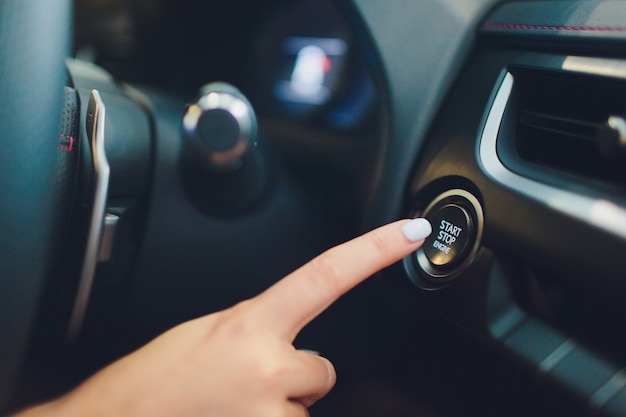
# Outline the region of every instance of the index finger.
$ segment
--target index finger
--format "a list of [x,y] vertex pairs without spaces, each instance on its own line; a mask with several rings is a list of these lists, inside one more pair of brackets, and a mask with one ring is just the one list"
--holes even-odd
[[256,304],[255,315],[271,330],[292,341],[301,329],[346,292],[378,271],[392,264],[418,249],[432,230],[428,221],[423,219],[401,220],[381,227],[345,243],[328,250],[276,283],[253,300]]

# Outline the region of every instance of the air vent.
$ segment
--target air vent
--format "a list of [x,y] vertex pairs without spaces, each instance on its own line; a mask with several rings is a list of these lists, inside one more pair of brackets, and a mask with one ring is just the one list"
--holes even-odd
[[601,185],[626,191],[626,100],[626,80],[553,71],[518,69],[511,71],[515,79],[515,86],[503,123],[503,131],[498,140],[498,152],[504,164],[514,171],[525,176],[562,185],[573,181],[589,185]]

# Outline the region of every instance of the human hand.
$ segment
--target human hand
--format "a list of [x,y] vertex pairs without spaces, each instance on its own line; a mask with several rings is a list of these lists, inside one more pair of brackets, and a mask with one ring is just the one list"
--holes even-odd
[[397,261],[419,248],[432,229],[425,219],[411,221],[403,220],[384,226],[325,252],[275,284],[259,295],[225,310],[184,323],[166,332],[140,349],[105,368],[69,394],[55,401],[27,411],[19,416],[72,416],[201,417],[287,417],[308,416],[307,408],[333,388],[336,378],[333,365],[326,359],[310,352],[297,350],[291,345],[299,331],[343,294],[377,271]]

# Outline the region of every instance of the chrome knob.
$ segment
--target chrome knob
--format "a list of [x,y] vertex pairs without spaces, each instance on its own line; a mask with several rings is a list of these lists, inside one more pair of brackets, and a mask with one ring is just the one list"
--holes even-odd
[[197,101],[188,107],[183,118],[183,134],[189,148],[207,168],[217,171],[231,171],[239,169],[242,165],[244,158],[256,145],[257,131],[257,120],[251,104],[239,90],[228,84],[220,82],[204,85]]

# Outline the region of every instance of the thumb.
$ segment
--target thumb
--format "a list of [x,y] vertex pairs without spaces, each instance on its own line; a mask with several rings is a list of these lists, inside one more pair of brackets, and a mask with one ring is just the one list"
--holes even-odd
[[289,384],[290,390],[288,397],[293,401],[299,402],[306,407],[310,407],[318,400],[325,396],[333,387],[336,381],[336,374],[334,366],[329,360],[310,351],[298,350],[293,353],[295,353],[295,359],[298,363],[298,367],[301,371],[294,375],[294,380]]

